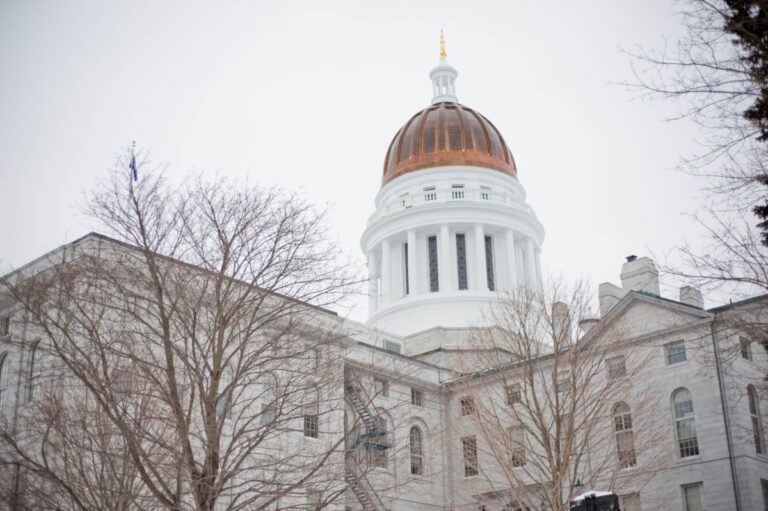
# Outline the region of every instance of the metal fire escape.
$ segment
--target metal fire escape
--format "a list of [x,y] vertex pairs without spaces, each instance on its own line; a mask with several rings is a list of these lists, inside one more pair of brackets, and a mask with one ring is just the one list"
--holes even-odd
[[364,474],[364,468],[369,452],[376,450],[385,450],[390,448],[387,436],[385,419],[379,416],[374,416],[369,409],[370,400],[363,396],[361,383],[354,370],[346,369],[345,374],[345,397],[357,416],[356,423],[360,423],[355,429],[348,442],[345,455],[345,480],[361,505],[363,511],[386,511],[384,506],[373,487]]

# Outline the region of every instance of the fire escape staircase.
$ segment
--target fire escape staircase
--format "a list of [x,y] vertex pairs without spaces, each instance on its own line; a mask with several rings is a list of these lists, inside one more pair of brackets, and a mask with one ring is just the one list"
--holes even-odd
[[345,481],[356,497],[361,506],[363,511],[385,511],[385,507],[365,475],[360,462],[361,455],[365,456],[370,449],[387,449],[391,446],[387,441],[386,429],[384,419],[372,414],[362,393],[362,386],[356,374],[348,369],[345,374],[345,397],[361,423],[363,432],[351,435],[351,440],[347,446],[345,460]]

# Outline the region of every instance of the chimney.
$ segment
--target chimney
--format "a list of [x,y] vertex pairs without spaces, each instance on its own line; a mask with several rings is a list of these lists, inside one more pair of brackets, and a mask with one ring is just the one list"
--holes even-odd
[[599,321],[597,318],[585,317],[579,321],[578,325],[580,330],[583,335],[590,331]]
[[697,288],[690,286],[682,286],[679,291],[679,301],[682,303],[703,309],[704,305],[703,297],[701,291]]
[[553,333],[555,337],[555,342],[561,346],[569,346],[571,343],[571,319],[569,310],[567,304],[560,302],[555,302],[552,307],[552,311]]
[[599,285],[598,294],[600,317],[604,317],[627,293],[628,292],[611,283],[606,282]]
[[622,282],[622,288],[625,292],[632,291],[644,291],[655,295],[660,296],[658,272],[653,261],[647,257],[637,257],[633,255],[627,257],[622,269],[620,277]]

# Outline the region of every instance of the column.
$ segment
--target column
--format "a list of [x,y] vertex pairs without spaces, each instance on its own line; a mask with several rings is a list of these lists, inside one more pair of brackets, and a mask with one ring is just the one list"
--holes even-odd
[[482,224],[476,224],[474,227],[475,249],[475,269],[476,289],[483,291],[488,291],[486,262],[485,249],[485,237]]
[[525,281],[527,286],[531,289],[537,289],[537,281],[535,265],[535,255],[533,238],[528,237],[525,241],[524,245],[525,255]]
[[372,250],[367,253],[368,279],[368,312],[369,316],[376,312],[378,308],[378,295],[377,282],[379,271],[376,262],[376,252]]
[[417,286],[419,281],[417,276],[419,271],[416,261],[416,234],[414,230],[409,230],[407,233],[407,238],[408,248],[407,252],[408,266],[408,279],[409,295],[415,295],[419,293]]
[[442,292],[449,292],[455,290],[452,277],[451,254],[451,239],[449,227],[446,223],[440,226],[438,238],[439,245],[438,258],[439,290]]
[[518,286],[517,271],[517,267],[518,263],[516,255],[516,250],[514,238],[514,231],[511,229],[507,229],[505,237],[506,241],[507,263],[506,267],[507,277],[507,285],[504,290],[513,290]]
[[381,301],[382,305],[388,304],[391,300],[391,254],[390,243],[388,239],[386,239],[381,242],[381,248],[382,252],[381,257]]
[[536,288],[541,290],[543,282],[543,276],[541,268],[541,249],[537,247],[535,249],[535,258],[536,280]]

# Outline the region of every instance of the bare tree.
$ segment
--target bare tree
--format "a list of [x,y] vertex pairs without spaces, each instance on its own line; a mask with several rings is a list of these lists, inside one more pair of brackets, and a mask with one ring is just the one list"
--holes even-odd
[[[522,288],[509,293],[487,318],[488,328],[478,329],[473,337],[475,360],[466,367],[470,375],[457,380],[454,392],[458,394],[460,412],[473,418],[466,432],[461,432],[465,471],[481,474],[494,490],[483,495],[489,502],[501,500],[500,509],[565,509],[576,495],[589,489],[610,489],[619,493],[631,488],[637,491],[662,465],[660,454],[642,450],[641,446],[653,444],[655,414],[644,413],[652,398],[636,393],[627,374],[641,372],[650,354],[637,346],[627,350],[626,329],[616,325],[593,327],[584,337],[578,338],[577,326],[581,320],[591,321],[588,290],[585,285],[569,286],[556,282],[541,292]],[[479,438],[462,436],[478,430]]]
[[[322,508],[344,492],[343,469],[344,434],[343,353],[346,345],[339,319],[323,308],[340,303],[352,289],[356,279],[354,267],[341,260],[338,248],[328,240],[323,216],[293,194],[220,180],[193,179],[179,187],[171,186],[160,170],[143,172],[136,182],[124,161],[89,197],[84,211],[115,239],[94,235],[73,244],[53,258],[3,277],[2,283],[28,317],[22,349],[29,352],[30,339],[40,338],[37,348],[55,362],[47,374],[55,382],[50,392],[70,381],[74,390],[58,400],[51,394],[27,397],[38,405],[26,408],[17,428],[4,431],[15,452],[3,453],[1,462],[23,467],[28,476],[58,487],[71,509],[165,508],[170,509],[266,509],[283,499],[288,510],[302,493]],[[114,480],[107,483],[97,477],[107,471]],[[125,465],[125,471],[109,472],[116,463]],[[32,427],[42,416],[45,427]]]
[[754,214],[764,219],[759,210],[765,205],[768,152],[765,112],[760,106],[765,100],[766,90],[764,69],[766,52],[765,33],[768,14],[762,1],[710,0],[686,0],[679,2],[684,31],[679,40],[660,51],[631,51],[635,80],[627,85],[646,96],[680,101],[682,108],[678,118],[688,118],[701,127],[705,137],[702,152],[685,158],[681,169],[699,177],[708,199],[693,218],[705,233],[705,246],[694,248],[684,242],[679,248],[682,265],[665,265],[666,272],[705,289],[717,289],[725,286],[729,291],[745,295],[768,290],[766,231],[764,224],[757,224]]

